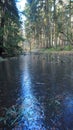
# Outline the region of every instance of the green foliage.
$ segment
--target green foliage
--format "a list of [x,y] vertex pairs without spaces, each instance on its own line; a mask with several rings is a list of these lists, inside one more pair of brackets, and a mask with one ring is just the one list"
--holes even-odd
[[[31,0],[31,2],[28,0],[26,6],[24,10],[24,14],[26,17],[25,29],[26,33],[26,38],[29,39],[30,42],[33,47],[33,43],[36,47],[36,43],[38,46],[38,48],[47,48],[56,47],[58,51],[60,48],[64,48],[67,44],[67,43],[71,45],[73,44],[72,34],[73,34],[71,19],[73,10],[73,3],[70,4],[70,2],[64,3],[64,1],[60,0],[59,1],[53,0],[35,0]],[[62,46],[63,44],[63,47],[60,47]],[[59,48],[58,46],[59,44]]]
[[20,31],[21,25],[21,21],[20,23],[19,18],[18,11],[16,5],[15,0],[7,0],[6,2],[5,0],[3,4],[1,1],[0,16],[1,16],[0,19],[0,24],[1,22],[0,27],[0,53],[2,53],[1,50],[3,49],[5,52],[6,53],[9,55],[19,52],[21,50],[19,44],[22,40],[23,42],[23,39],[21,35],[21,29]]
[[54,47],[49,48],[45,49],[45,48],[39,50],[39,51],[45,53],[54,52],[58,51],[56,52],[61,51],[73,51],[73,46],[71,45],[65,45],[67,46],[62,47],[64,46],[59,47],[61,46],[57,46],[56,48]]
[[68,45],[64,47],[64,50],[68,51],[73,50],[73,46],[72,45]]

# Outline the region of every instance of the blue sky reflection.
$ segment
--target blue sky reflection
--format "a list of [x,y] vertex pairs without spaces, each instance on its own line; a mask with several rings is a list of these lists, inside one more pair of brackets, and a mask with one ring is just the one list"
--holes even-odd
[[26,125],[27,129],[28,130],[28,129],[33,130],[41,130],[39,129],[45,130],[43,123],[44,117],[43,109],[42,109],[40,104],[35,97],[33,93],[33,88],[32,90],[33,87],[31,79],[30,73],[28,69],[28,65],[26,60],[25,66],[23,67],[25,67],[24,70],[25,70],[23,75],[22,84],[22,90],[23,100],[24,98],[22,105],[22,109],[23,107],[22,112],[23,116],[24,114],[25,120],[24,124]]

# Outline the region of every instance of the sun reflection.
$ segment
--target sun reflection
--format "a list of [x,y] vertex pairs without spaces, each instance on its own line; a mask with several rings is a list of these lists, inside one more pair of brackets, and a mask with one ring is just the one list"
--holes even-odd
[[30,74],[30,70],[28,68],[28,62],[26,62],[24,68],[25,66],[24,71],[22,82],[22,93],[23,99],[24,99],[22,103],[22,109],[23,107],[22,112],[22,113],[24,117],[23,121],[24,120],[25,120],[24,123],[27,128],[27,129],[34,130],[41,130],[39,129],[45,130],[45,128],[43,124],[44,117],[44,113],[42,108],[40,104],[35,97],[33,93],[33,86]]

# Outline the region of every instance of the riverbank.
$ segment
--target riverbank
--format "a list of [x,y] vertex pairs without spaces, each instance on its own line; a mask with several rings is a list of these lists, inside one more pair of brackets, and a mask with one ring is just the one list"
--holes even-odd
[[0,62],[5,61],[6,61],[6,58],[4,58],[0,57]]
[[37,49],[39,48],[35,49],[37,48],[34,49],[31,49],[31,52],[35,52],[44,53],[73,53],[73,46],[71,45],[65,45],[67,46],[62,46],[58,47],[60,46],[56,47],[44,48]]
[[73,54],[73,50],[60,50],[52,48],[50,49],[33,49],[32,48],[31,53],[48,53],[48,54],[52,53],[55,54],[53,53],[60,54]]
[[40,50],[40,52],[45,53],[51,53],[64,54],[73,54],[73,51],[64,51],[66,50],[60,51],[54,51],[56,50],[52,51],[44,50]]
[[25,52],[18,55],[9,56],[1,57],[0,55],[0,62],[5,61],[9,58],[16,57],[22,55],[28,54],[31,53],[35,53],[40,54],[38,53],[49,54],[73,54],[73,50],[62,50],[48,49],[33,49],[29,52]]

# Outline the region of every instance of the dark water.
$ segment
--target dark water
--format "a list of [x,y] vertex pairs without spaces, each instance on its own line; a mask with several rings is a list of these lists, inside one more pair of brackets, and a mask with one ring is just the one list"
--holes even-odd
[[22,126],[22,130],[73,130],[73,55],[71,54],[64,54],[66,55],[60,54],[54,54],[56,55],[50,54],[51,55],[44,54],[46,55],[40,54],[26,54],[28,55],[17,57],[19,58],[13,58],[6,61],[1,62],[0,65],[0,122],[3,126],[2,122],[7,125],[9,126],[18,127]]

